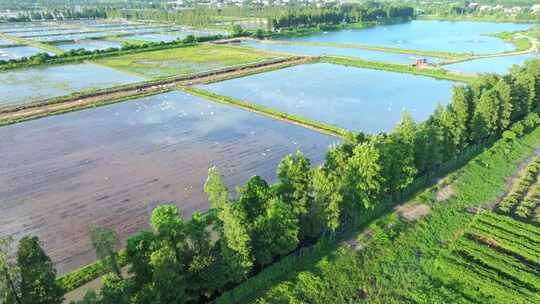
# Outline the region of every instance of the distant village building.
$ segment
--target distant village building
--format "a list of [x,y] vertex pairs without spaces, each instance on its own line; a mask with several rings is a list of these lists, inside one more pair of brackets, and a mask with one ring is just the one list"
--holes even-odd
[[537,13],[540,12],[540,4],[535,4],[537,5],[533,5],[531,8],[531,10],[533,13]]

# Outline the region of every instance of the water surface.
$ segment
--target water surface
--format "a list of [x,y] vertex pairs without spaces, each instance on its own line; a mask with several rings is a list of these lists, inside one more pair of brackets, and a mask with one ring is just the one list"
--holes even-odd
[[[25,46],[14,46],[16,47],[0,48],[0,60],[4,60],[19,59],[23,57],[28,57],[41,53],[48,53],[52,55],[52,53],[43,50],[38,48]],[[1,80],[2,76],[0,76]]]
[[144,80],[143,78],[118,71],[114,69],[93,64],[71,64],[73,65],[52,66],[9,71],[0,73],[0,106],[16,104],[21,104],[43,99],[66,95],[79,91],[109,87]]
[[85,49],[91,51],[98,50],[102,50],[110,48],[118,48],[122,47],[122,43],[113,41],[99,40],[92,40],[82,40],[74,42],[66,43],[59,44],[55,46],[65,51],[75,50],[80,49]]
[[371,61],[388,62],[404,64],[414,64],[417,58],[422,58],[426,59],[431,63],[436,63],[440,61],[440,59],[435,57],[414,55],[374,51],[362,49],[320,46],[313,46],[299,45],[284,43],[267,43],[251,41],[245,41],[241,45],[269,51],[274,51],[302,55],[318,56],[327,55],[337,56],[356,57]]
[[497,38],[488,36],[484,34],[506,31],[516,31],[528,28],[528,24],[480,22],[421,20],[415,20],[410,22],[379,26],[365,29],[336,31],[289,39],[296,41],[306,41],[338,43],[359,44],[407,49],[427,50],[466,53],[472,52],[477,53],[494,53],[514,50],[513,45]]
[[480,73],[488,73],[505,74],[509,72],[510,68],[514,65],[519,65],[523,64],[526,60],[533,59],[540,59],[540,55],[531,53],[527,54],[512,56],[506,56],[474,60],[457,63],[443,66],[443,68],[451,71],[460,72],[471,74]]
[[169,203],[176,204],[186,217],[196,210],[206,210],[209,206],[203,187],[209,167],[217,166],[224,175],[224,181],[231,190],[253,175],[259,175],[274,182],[276,165],[286,155],[300,149],[316,164],[321,162],[328,146],[338,139],[291,124],[266,118],[243,110],[214,103],[179,92],[173,92],[108,106],[45,118],[0,128],[1,145],[0,184],[0,235],[12,235],[18,238],[29,234],[39,236],[60,273],[82,266],[94,258],[86,231],[88,224],[103,225],[114,228],[123,239],[147,226],[151,210],[159,204]]
[[406,74],[354,68],[322,63],[298,66],[207,85],[198,86],[204,89],[224,95],[255,103],[285,112],[355,131],[374,133],[391,130],[399,120],[402,110],[408,110],[417,121],[425,120],[435,110],[437,102],[446,105],[449,101],[453,82]]

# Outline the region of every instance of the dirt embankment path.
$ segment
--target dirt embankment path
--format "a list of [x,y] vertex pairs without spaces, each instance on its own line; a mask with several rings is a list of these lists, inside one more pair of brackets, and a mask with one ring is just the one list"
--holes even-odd
[[126,100],[142,96],[162,93],[173,89],[177,86],[184,86],[214,82],[255,74],[274,69],[284,68],[288,66],[301,64],[315,60],[315,57],[291,57],[266,61],[240,67],[229,68],[187,76],[169,78],[161,80],[144,82],[126,86],[118,87],[91,93],[82,93],[72,97],[68,96],[66,98],[45,100],[30,104],[4,108],[0,108],[0,125],[14,123],[22,121],[86,108],[94,106],[109,104]]

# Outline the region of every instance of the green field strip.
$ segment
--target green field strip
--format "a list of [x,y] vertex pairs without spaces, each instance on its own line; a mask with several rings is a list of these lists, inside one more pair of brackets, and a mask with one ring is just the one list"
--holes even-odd
[[519,254],[526,254],[531,257],[532,257],[532,261],[537,263],[540,262],[540,256],[539,247],[531,243],[528,239],[519,237],[510,233],[505,232],[501,230],[497,230],[479,226],[473,226],[475,227],[470,227],[468,232],[475,234],[489,240],[493,240],[498,245],[506,244],[506,246],[510,246],[510,248],[515,248]]
[[441,58],[446,59],[466,59],[473,56],[469,55],[471,54],[462,53],[442,52],[438,51],[420,50],[406,49],[387,47],[377,46],[373,46],[358,44],[339,43],[311,42],[288,41],[280,40],[275,40],[269,43],[275,42],[275,43],[304,46],[311,46],[330,47],[343,48],[362,49],[366,50],[393,53],[413,55],[425,56]]
[[517,258],[531,265],[531,267],[540,268],[540,258],[535,251],[521,245],[514,241],[499,237],[494,236],[486,235],[486,233],[480,230],[471,229],[472,231],[468,232],[466,236],[477,240],[480,238],[485,240],[489,240],[495,243],[496,249],[512,255]]
[[378,70],[401,73],[410,74],[438,79],[454,81],[466,83],[470,82],[477,77],[475,76],[465,76],[467,75],[453,73],[439,68],[417,68],[409,65],[401,64],[388,63],[369,61],[361,59],[348,57],[328,56],[322,56],[319,61],[322,62],[352,67],[371,69]]
[[534,243],[540,245],[540,239],[536,235],[528,233],[525,231],[511,227],[506,226],[499,224],[487,222],[481,219],[479,219],[475,222],[474,227],[480,227],[487,231],[491,231],[492,228],[496,231],[501,231],[512,235],[521,240],[525,240],[531,243]]
[[[484,269],[473,265],[469,265],[468,261],[459,256],[449,255],[447,256],[440,256],[438,261],[435,263],[436,267],[436,277],[447,285],[453,286],[457,285],[463,293],[477,300],[482,303],[487,303],[486,300],[500,299],[507,299],[510,294],[517,298],[521,298],[525,299],[536,295],[527,291],[520,290],[519,287],[506,281],[500,279],[495,272]],[[536,297],[540,298],[537,294]]]
[[540,243],[537,242],[530,238],[521,236],[510,231],[498,228],[481,223],[474,223],[470,229],[473,230],[477,230],[484,231],[488,237],[492,236],[504,238],[510,240],[516,240],[520,244],[540,253]]
[[482,214],[478,219],[483,222],[489,223],[495,226],[506,226],[513,230],[518,230],[530,237],[536,240],[540,241],[540,228],[534,226],[523,222],[514,220],[510,217],[490,212],[487,212]]
[[500,273],[502,276],[515,282],[519,285],[523,285],[532,292],[538,292],[540,289],[540,280],[537,278],[539,273],[530,268],[514,257],[502,254],[484,245],[465,239],[458,241],[458,248],[455,252],[464,257],[470,262],[474,263],[482,267],[490,269]]

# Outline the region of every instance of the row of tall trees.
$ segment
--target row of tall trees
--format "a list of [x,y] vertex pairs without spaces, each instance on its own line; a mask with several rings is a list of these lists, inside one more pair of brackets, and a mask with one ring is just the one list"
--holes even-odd
[[386,195],[405,189],[419,176],[450,160],[469,146],[503,134],[511,138],[540,123],[540,117],[531,110],[540,107],[540,61],[532,61],[504,76],[484,75],[468,85],[454,87],[450,104],[445,108],[440,106],[426,122],[418,124],[406,113],[392,133],[375,135],[349,134],[343,143],[330,148],[323,165],[314,168],[301,152],[285,157],[277,167],[278,182],[272,186],[256,175],[237,189],[237,198],[233,199],[217,169],[211,168],[205,186],[212,209],[206,217],[196,212],[190,221],[185,222],[176,206],[165,205],[154,209],[150,221],[152,231],[145,231],[128,239],[127,250],[131,278],[126,280],[114,275],[109,277],[102,294],[89,296],[85,303],[196,303],[207,301],[299,247],[317,240],[323,234],[364,216]]
[[[209,214],[194,213],[189,221],[185,221],[175,205],[163,205],[153,210],[150,220],[151,230],[141,232],[127,239],[126,254],[130,276],[124,277],[114,257],[117,241],[115,234],[104,228],[92,228],[90,235],[98,256],[109,259],[112,272],[103,279],[104,286],[99,294],[89,293],[81,303],[121,304],[126,303],[200,303],[209,301],[285,255],[304,245],[312,243],[322,236],[367,215],[386,195],[404,190],[419,176],[452,159],[470,145],[480,144],[491,138],[505,137],[511,139],[540,124],[540,117],[532,110],[540,108],[540,59],[515,68],[507,76],[487,75],[481,76],[469,85],[455,86],[452,92],[452,100],[446,108],[439,106],[433,115],[425,122],[417,124],[406,112],[392,133],[371,135],[349,134],[342,143],[330,148],[322,165],[314,167],[301,152],[285,157],[277,167],[278,182],[271,185],[257,175],[251,178],[232,195],[222,181],[222,177],[216,168],[210,169],[204,188],[211,206]],[[59,290],[51,278],[55,276],[50,261],[39,248],[36,238],[24,238],[19,247],[17,265],[21,270],[20,279],[12,274],[14,268],[7,259],[0,256],[0,271],[6,282],[17,282],[9,303],[57,303]],[[48,282],[35,299],[31,282]],[[34,302],[23,302],[28,291],[32,298]]]
[[343,23],[357,23],[378,21],[401,20],[406,20],[414,17],[414,9],[411,7],[397,5],[390,3],[383,3],[371,2],[366,4],[348,4],[330,8],[303,8],[295,10],[289,10],[272,19],[273,29],[305,27],[311,27],[321,25],[337,25]]

